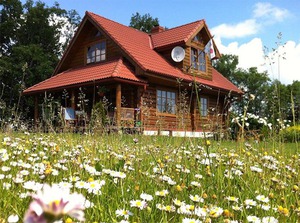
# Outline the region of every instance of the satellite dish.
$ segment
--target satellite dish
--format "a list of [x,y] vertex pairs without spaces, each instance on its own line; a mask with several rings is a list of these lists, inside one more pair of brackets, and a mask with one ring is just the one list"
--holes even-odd
[[172,59],[176,62],[180,62],[184,59],[185,55],[185,51],[182,47],[178,46],[174,47],[171,53],[171,55]]

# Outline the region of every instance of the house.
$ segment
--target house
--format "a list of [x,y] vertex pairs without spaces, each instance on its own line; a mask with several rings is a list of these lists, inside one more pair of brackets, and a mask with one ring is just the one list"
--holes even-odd
[[[199,136],[204,132],[213,131],[216,126],[224,126],[228,107],[226,99],[228,95],[235,96],[240,96],[243,92],[234,85],[212,67],[212,60],[219,58],[220,54],[212,39],[210,32],[204,20],[197,21],[170,29],[166,29],[160,26],[154,27],[150,34],[145,33],[87,11],[76,33],[57,66],[52,77],[41,82],[25,90],[23,94],[35,96],[35,121],[39,116],[39,105],[45,92],[54,94],[58,97],[62,97],[63,92],[67,92],[69,96],[68,100],[62,100],[62,106],[80,110],[78,106],[80,100],[79,96],[83,91],[87,100],[84,112],[90,115],[94,104],[104,99],[109,102],[108,115],[114,118],[114,125],[119,128],[130,125],[127,123],[131,121],[131,127],[138,127],[145,134],[165,134]],[[210,51],[204,50],[208,45]],[[100,92],[103,87],[106,92]],[[209,58],[213,52],[213,58]]]

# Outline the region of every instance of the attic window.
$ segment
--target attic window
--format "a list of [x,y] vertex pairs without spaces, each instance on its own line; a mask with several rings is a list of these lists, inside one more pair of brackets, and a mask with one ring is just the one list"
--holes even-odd
[[100,42],[88,47],[87,52],[87,64],[103,61],[106,59],[106,43],[107,42],[103,41],[101,42]]
[[100,37],[101,36],[101,32],[99,31],[98,30],[95,36],[96,37]]
[[193,48],[191,48],[191,61],[192,67],[193,69],[201,71],[206,72],[206,61],[205,52],[202,50],[197,49]]
[[193,38],[194,43],[195,42],[204,44],[203,43],[203,40],[199,33]]

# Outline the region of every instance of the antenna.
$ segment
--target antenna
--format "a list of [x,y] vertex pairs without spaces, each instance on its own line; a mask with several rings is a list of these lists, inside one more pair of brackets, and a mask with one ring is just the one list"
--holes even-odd
[[177,62],[181,62],[184,59],[185,55],[185,51],[182,47],[178,46],[177,46],[175,47],[174,47],[171,53],[171,58],[172,56],[173,61]]

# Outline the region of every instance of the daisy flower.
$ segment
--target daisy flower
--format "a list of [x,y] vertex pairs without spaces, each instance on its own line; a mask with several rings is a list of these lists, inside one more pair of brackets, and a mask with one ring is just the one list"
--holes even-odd
[[198,220],[199,219],[189,218],[184,218],[182,221],[182,223],[202,223],[202,221]]
[[42,190],[37,191],[37,193],[32,196],[33,200],[30,204],[29,208],[26,212],[24,218],[24,223],[33,223],[38,222],[43,223],[52,222],[56,220],[60,220],[63,216],[67,215],[80,221],[84,221],[84,205],[85,199],[83,195],[75,193],[71,194],[69,193],[69,189],[63,189],[56,185],[51,186],[45,183]]
[[130,215],[131,216],[134,214],[128,210],[123,209],[119,209],[115,212],[117,216],[117,217],[121,217],[119,216],[126,218],[124,219],[128,219]]
[[140,196],[140,198],[146,201],[150,201],[153,200],[153,196],[145,193],[142,193]]
[[276,218],[268,216],[267,217],[263,217],[262,219],[262,223],[278,223],[279,222]]
[[247,221],[250,222],[257,223],[261,223],[261,222],[260,218],[259,218],[255,216],[247,216]]
[[265,195],[260,195],[256,196],[256,198],[257,200],[262,202],[267,203],[269,202],[269,198],[264,196]]
[[147,205],[146,201],[142,200],[131,200],[130,202],[130,206],[132,207],[136,207],[140,209],[141,210],[147,207]]
[[164,197],[169,194],[168,190],[161,190],[163,191],[158,191],[154,194],[161,197]]
[[198,195],[191,195],[189,196],[192,201],[197,202],[202,202],[205,200],[203,198]]

